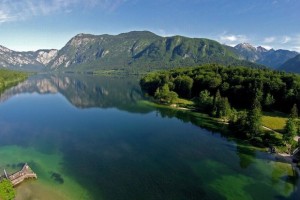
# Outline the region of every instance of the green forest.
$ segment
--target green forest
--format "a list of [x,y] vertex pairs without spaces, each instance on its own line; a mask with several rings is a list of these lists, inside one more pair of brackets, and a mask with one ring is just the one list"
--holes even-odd
[[283,141],[287,144],[296,145],[292,138],[297,134],[297,128],[298,106],[300,106],[300,75],[262,68],[257,68],[225,66],[214,64],[208,64],[194,68],[177,69],[166,71],[159,71],[150,73],[143,77],[140,82],[143,91],[154,98],[161,103],[172,104],[179,98],[187,99],[194,102],[194,110],[207,113],[213,117],[219,118],[229,123],[229,127],[238,137],[251,139],[259,143],[264,143],[268,139],[266,135],[262,134],[261,125],[262,110],[270,112],[277,111],[287,113],[290,117],[284,129]]
[[4,91],[6,89],[24,80],[28,77],[28,73],[17,71],[8,70],[4,69],[0,69],[0,93]]

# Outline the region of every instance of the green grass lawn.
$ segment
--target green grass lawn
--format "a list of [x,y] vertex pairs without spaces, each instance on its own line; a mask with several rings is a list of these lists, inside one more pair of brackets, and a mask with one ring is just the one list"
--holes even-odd
[[288,118],[289,117],[285,114],[278,112],[264,112],[262,118],[262,123],[264,126],[269,128],[273,130],[278,132],[282,132],[284,128],[286,122]]

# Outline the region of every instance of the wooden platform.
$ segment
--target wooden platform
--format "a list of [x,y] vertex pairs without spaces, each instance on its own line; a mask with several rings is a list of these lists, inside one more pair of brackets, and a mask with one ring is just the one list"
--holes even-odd
[[32,178],[37,179],[37,177],[36,172],[35,174],[26,162],[21,170],[13,174],[9,175],[6,174],[6,171],[4,171],[5,173],[5,177],[10,180],[14,187],[15,186],[19,184],[25,180],[28,179]]

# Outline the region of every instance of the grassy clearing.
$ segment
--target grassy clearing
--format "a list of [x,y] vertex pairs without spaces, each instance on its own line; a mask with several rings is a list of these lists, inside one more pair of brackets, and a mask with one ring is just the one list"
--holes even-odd
[[288,118],[289,117],[285,114],[278,112],[264,112],[262,118],[262,123],[264,126],[269,128],[277,132],[281,132],[282,134],[285,125]]

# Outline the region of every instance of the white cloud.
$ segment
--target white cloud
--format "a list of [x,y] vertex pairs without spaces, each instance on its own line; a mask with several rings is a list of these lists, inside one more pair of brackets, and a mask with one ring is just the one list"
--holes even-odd
[[235,35],[231,34],[227,35],[228,34],[224,34],[220,36],[219,39],[220,42],[223,43],[230,45],[238,44],[239,43],[247,42],[250,40],[246,37],[248,36],[242,35]]
[[292,38],[288,36],[284,36],[282,39],[282,42],[280,43],[285,44],[292,40]]
[[284,36],[268,37],[264,38],[261,43],[263,44],[260,46],[268,46],[272,47],[276,49],[284,49],[298,51],[299,53],[300,41],[300,35],[282,35]]
[[61,12],[70,13],[75,7],[79,7],[84,9],[98,7],[105,11],[112,12],[127,1],[125,0],[84,0],[86,1],[78,0],[39,0],[41,1],[31,0],[14,1],[4,0],[0,0],[0,23],[11,21],[22,20],[29,18],[33,16],[43,16]]
[[13,17],[1,10],[0,11],[0,23],[1,23],[13,20]]
[[271,43],[275,41],[276,39],[276,37],[268,37],[264,39],[264,43]]
[[295,51],[296,51],[300,53],[300,46],[295,46],[291,49]]
[[234,42],[237,40],[237,37],[233,35],[228,35],[230,36],[221,36],[221,40],[225,41]]
[[268,50],[272,49],[274,47],[267,45],[262,45],[260,46]]

